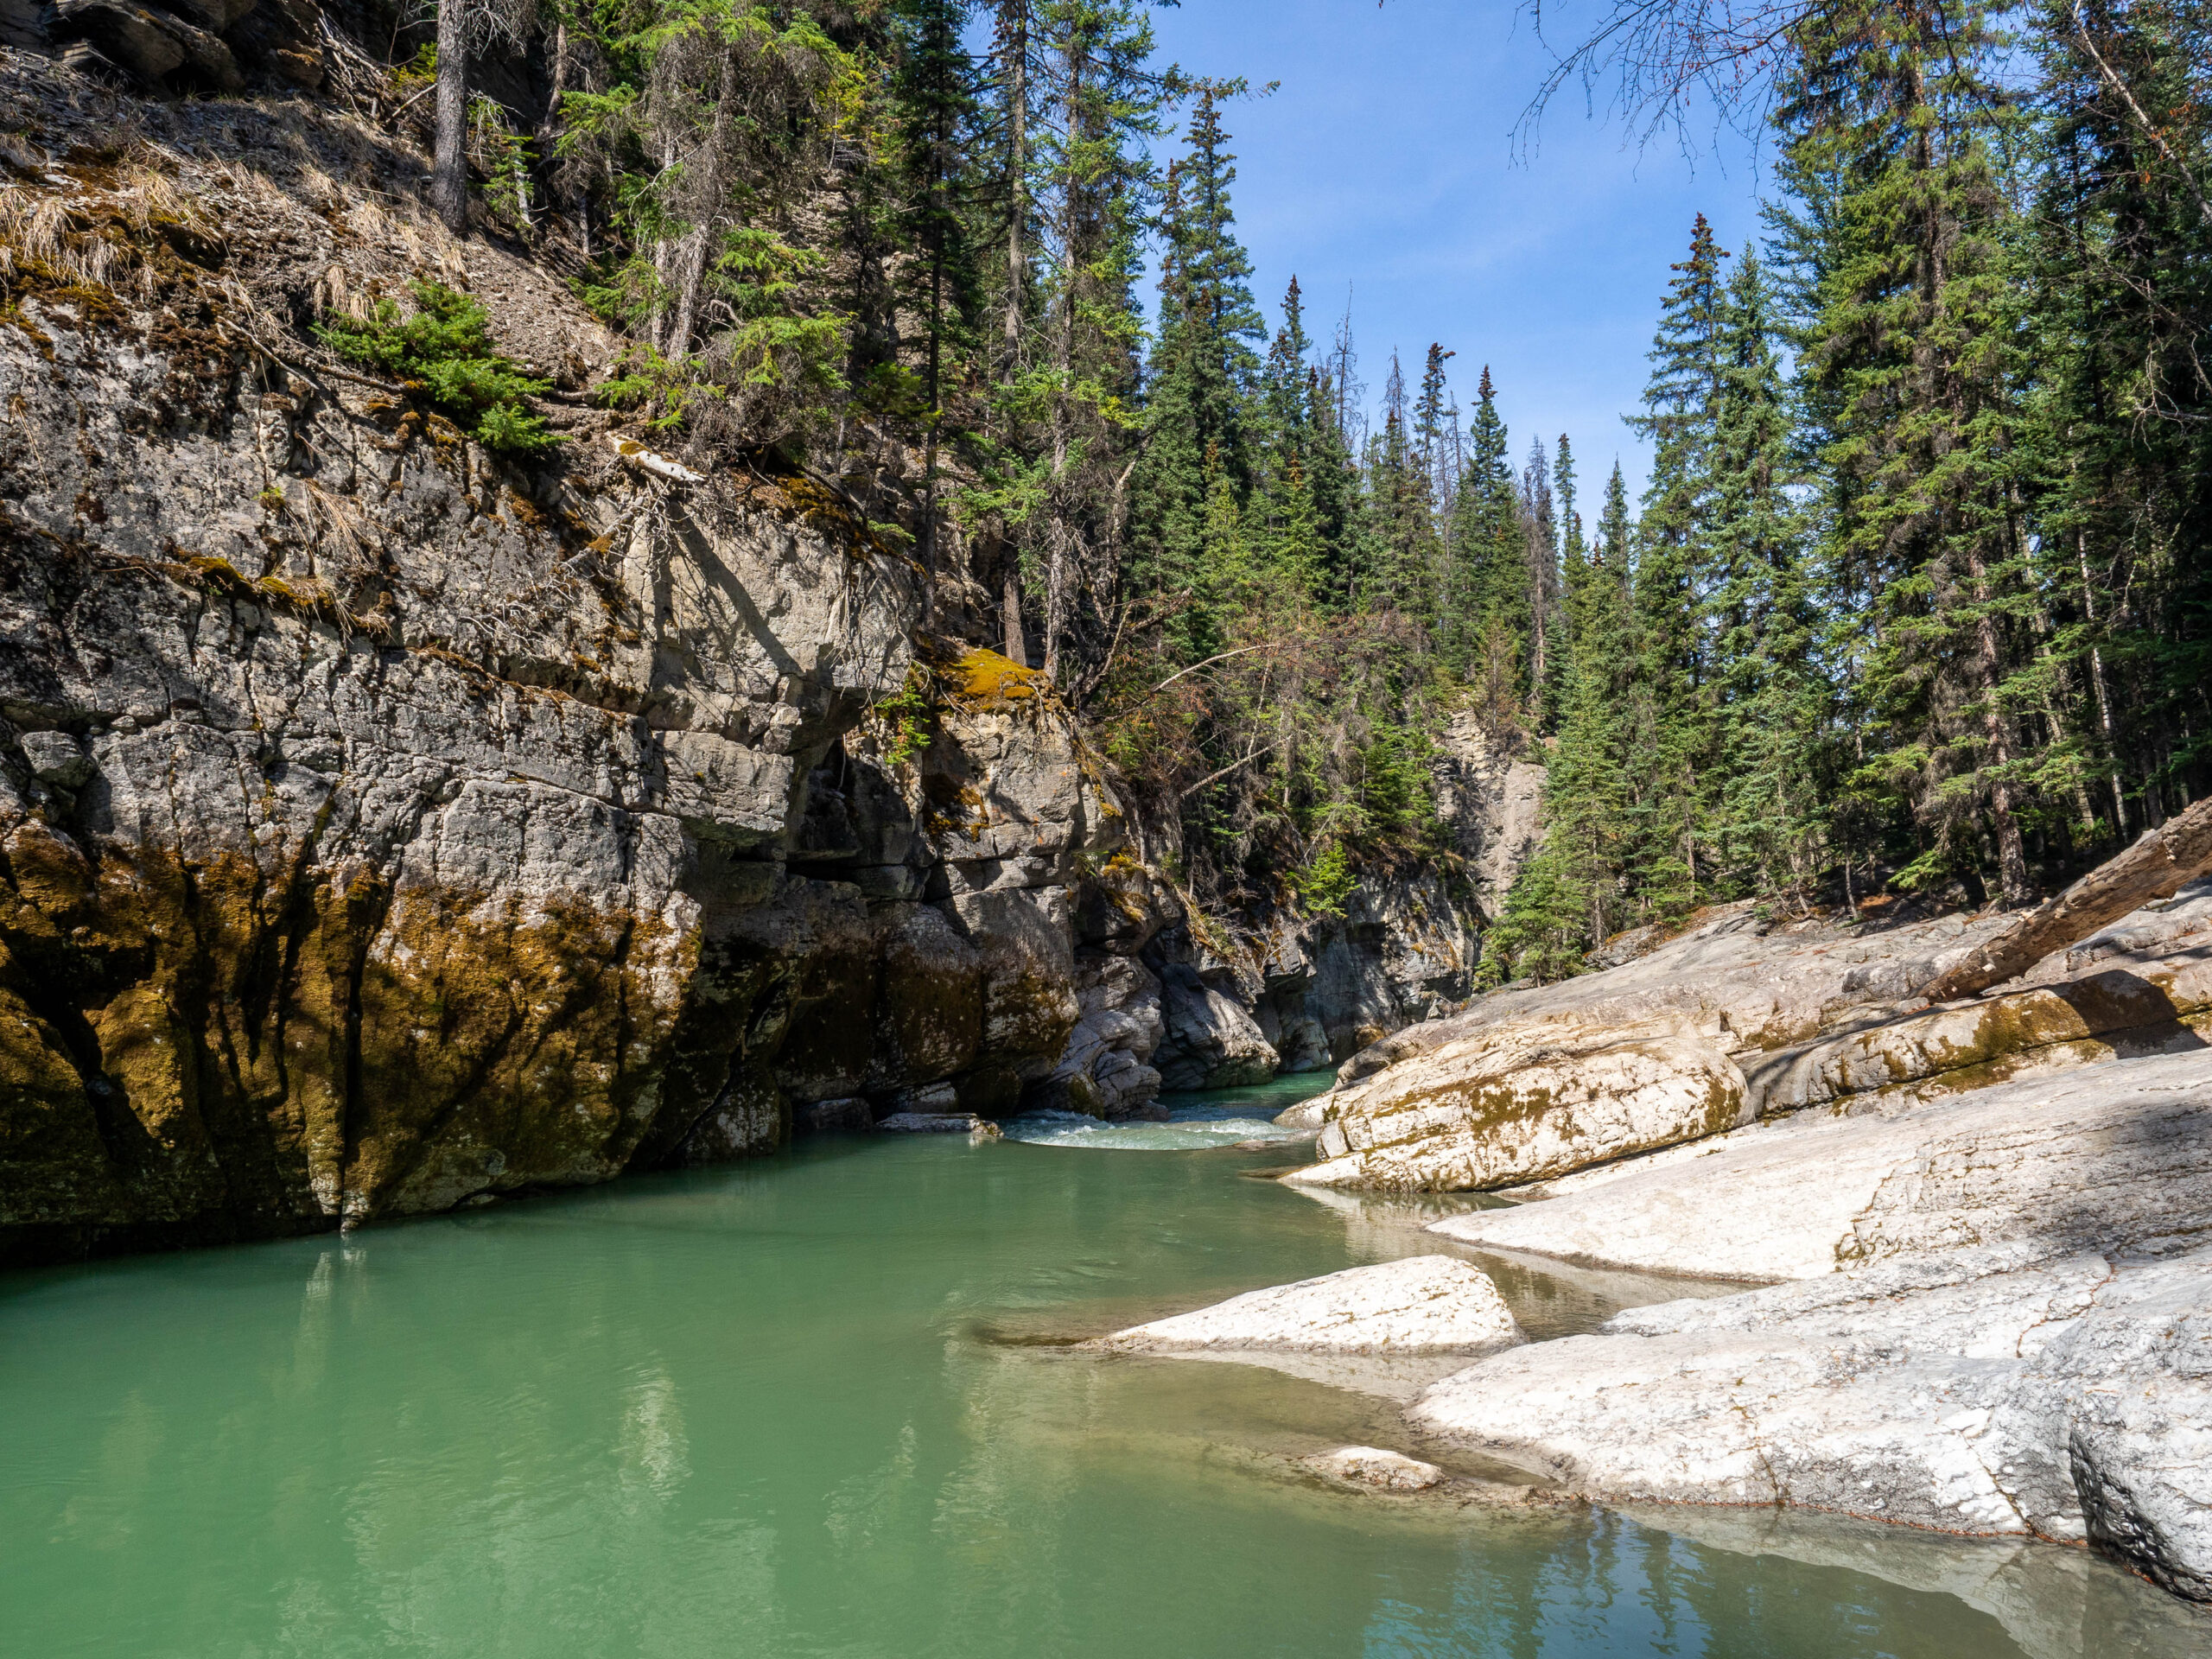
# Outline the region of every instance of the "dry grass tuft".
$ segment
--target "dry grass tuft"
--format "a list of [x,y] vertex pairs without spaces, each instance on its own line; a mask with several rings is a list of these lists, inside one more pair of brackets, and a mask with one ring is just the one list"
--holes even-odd
[[174,157],[143,142],[118,149],[127,156],[112,166],[77,167],[64,183],[41,189],[17,187],[0,193],[0,280],[13,287],[29,281],[42,287],[105,290],[150,300],[159,285],[160,266],[175,264],[168,244],[172,233],[183,233],[204,244],[219,245],[222,237],[213,215],[174,175]]

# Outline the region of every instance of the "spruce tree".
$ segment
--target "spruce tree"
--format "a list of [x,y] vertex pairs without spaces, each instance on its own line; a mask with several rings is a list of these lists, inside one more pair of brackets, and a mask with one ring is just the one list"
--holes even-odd
[[1703,899],[1709,886],[1704,837],[1707,814],[1706,647],[1700,624],[1712,512],[1713,431],[1719,392],[1719,339],[1722,316],[1721,263],[1727,257],[1701,213],[1693,225],[1688,256],[1671,267],[1676,274],[1662,302],[1642,411],[1630,424],[1654,442],[1652,469],[1637,525],[1634,572],[1638,674],[1635,712],[1649,772],[1637,805],[1641,831],[1630,864],[1640,901],[1655,915],[1678,917]]
[[1527,552],[1521,528],[1519,493],[1510,456],[1507,429],[1497,409],[1495,388],[1487,365],[1484,366],[1466,436],[1466,467],[1459,486],[1451,540],[1452,556],[1444,587],[1440,653],[1446,668],[1471,683],[1495,720],[1518,720],[1522,713],[1529,617]]
[[1328,590],[1335,535],[1341,531],[1341,497],[1329,487],[1333,467],[1321,464],[1325,420],[1313,394],[1314,371],[1307,358],[1312,343],[1304,328],[1302,297],[1294,275],[1282,300],[1283,323],[1272,341],[1263,368],[1252,423],[1260,459],[1251,517],[1268,564],[1307,599],[1319,599]]
[[2007,214],[1997,147],[2011,117],[1990,79],[1999,45],[1975,0],[1947,0],[1905,11],[1858,0],[1809,20],[1797,39],[1801,61],[1780,115],[1789,137],[1783,173],[1802,196],[1824,204],[1821,223],[1794,239],[1815,264],[1805,277],[1816,309],[1806,330],[1805,375],[1823,398],[1821,459],[1834,478],[1824,556],[1847,593],[1870,596],[1853,638],[1867,760],[1861,784],[1893,801],[1917,838],[1903,878],[1909,885],[1976,871],[2010,903],[2032,896],[2024,830],[2023,741],[2009,678],[2019,664],[2032,595],[2019,520],[2014,302],[2007,274]]
[[1554,683],[1562,670],[1563,649],[1555,627],[1560,587],[1559,532],[1547,454],[1541,441],[1533,441],[1521,480],[1521,518],[1528,588],[1529,633],[1529,720],[1533,728],[1546,729],[1554,709]]
[[925,563],[937,563],[937,495],[949,333],[964,340],[977,299],[970,217],[961,195],[973,167],[979,107],[976,71],[961,38],[969,13],[967,0],[902,0],[895,16],[900,54],[888,89],[905,201],[901,228],[906,240],[919,255],[912,304],[922,316],[925,335],[922,389],[925,433],[921,550]]
[[1226,584],[1242,566],[1243,539],[1230,546],[1211,531],[1224,522],[1222,499],[1236,505],[1240,524],[1254,469],[1252,418],[1260,366],[1252,346],[1265,332],[1249,291],[1249,261],[1235,235],[1230,193],[1236,173],[1219,117],[1219,101],[1243,92],[1242,82],[1198,82],[1185,155],[1171,165],[1161,217],[1160,302],[1147,397],[1146,446],[1134,483],[1140,582],[1157,590],[1191,589],[1198,598],[1184,624],[1187,649],[1201,656],[1217,648],[1218,619]]
[[2037,194],[2025,226],[2027,335],[2035,344],[2037,380],[2024,443],[2031,461],[2031,514],[2041,554],[2037,585],[2050,609],[2048,697],[2056,730],[2040,770],[2053,786],[2077,791],[2078,840],[2091,846],[2128,837],[2212,785],[2212,505],[2202,481],[2212,474],[2212,376],[2201,347],[2212,326],[2212,219],[2200,182],[2212,175],[2212,118],[2201,92],[2212,25],[2202,7],[2054,1],[2043,16],[2044,90],[2034,149]]
[[1147,145],[1160,130],[1158,111],[1178,83],[1151,65],[1151,26],[1129,0],[1039,0],[1033,19],[1046,69],[1039,91],[1049,116],[1035,136],[1035,192],[1042,231],[1043,378],[1020,399],[1042,405],[1044,430],[1035,486],[1041,500],[1045,601],[1043,668],[1058,680],[1065,647],[1077,645],[1086,658],[1104,649],[1113,628],[1099,601],[1115,588],[1122,563],[1119,530],[1123,448],[1138,391],[1142,322],[1135,293],[1142,233],[1156,186]]
[[1822,830],[1818,785],[1825,700],[1815,656],[1816,616],[1803,516],[1790,492],[1797,482],[1792,415],[1783,378],[1770,293],[1757,256],[1746,252],[1727,286],[1722,309],[1719,390],[1712,436],[1711,503],[1704,608],[1712,749],[1706,764],[1718,778],[1711,830],[1721,869],[1740,891],[1804,893],[1815,875]]

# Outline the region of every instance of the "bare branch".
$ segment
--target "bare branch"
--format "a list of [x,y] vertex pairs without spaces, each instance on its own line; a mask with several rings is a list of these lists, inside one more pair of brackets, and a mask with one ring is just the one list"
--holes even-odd
[[1273,641],[1257,644],[1219,653],[1179,671],[1153,688],[1153,694],[1156,695],[1179,678],[1214,664],[1255,652],[1273,649]]
[[[1665,125],[1685,130],[1694,102],[1708,100],[1719,121],[1739,125],[1762,118],[1789,34],[1827,0],[1611,0],[1610,7],[1584,38],[1554,60],[1514,129],[1522,147],[1533,146],[1537,128],[1554,96],[1571,84],[1580,84],[1589,103],[1600,80],[1615,82],[1610,109],[1637,128],[1643,141]],[[1545,41],[1544,0],[1522,0],[1539,40]]]
[[1290,740],[1287,739],[1255,749],[1236,761],[1217,770],[1180,791],[1179,798],[1185,798],[1230,774],[1252,761],[1284,746]]
[[2126,84],[2099,52],[2088,31],[2082,0],[2074,0],[2072,10],[2077,37],[2102,78],[2124,103],[2133,119],[2166,161],[2181,177],[2199,207],[2201,215],[2207,224],[2212,224],[2212,206],[2190,169],[2175,155],[2164,135],[2152,123]]

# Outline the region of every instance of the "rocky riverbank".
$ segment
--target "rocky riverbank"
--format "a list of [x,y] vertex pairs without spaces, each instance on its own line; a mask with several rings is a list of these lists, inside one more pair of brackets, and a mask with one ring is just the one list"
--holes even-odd
[[[1561,1493],[1597,1500],[1814,1509],[1935,1530],[2094,1545],[2183,1597],[2212,1601],[2212,880],[2202,880],[2059,948],[1976,1001],[1930,1006],[1915,989],[1986,955],[2009,918],[1952,918],[1884,929],[1816,922],[1769,928],[1749,912],[1720,914],[1637,959],[1559,986],[1505,993],[1400,1034],[1344,1065],[1337,1090],[1299,1109],[1320,1129],[1320,1161],[1286,1178],[1308,1192],[1486,1188],[1518,1202],[1446,1215],[1429,1230],[1465,1259],[1421,1258],[1252,1295],[1108,1338],[1109,1348],[1245,1358],[1313,1372],[1312,1352],[1360,1333],[1479,1327],[1447,1376],[1434,1350],[1339,1376],[1405,1402],[1408,1436],[1433,1457],[1455,1449],[1516,1465]],[[1648,1274],[1643,1299],[1584,1335],[1529,1342],[1494,1323],[1491,1280],[1463,1290],[1461,1275],[1485,1265],[1492,1276],[1537,1267]],[[1669,1274],[1767,1287],[1663,1300]]]

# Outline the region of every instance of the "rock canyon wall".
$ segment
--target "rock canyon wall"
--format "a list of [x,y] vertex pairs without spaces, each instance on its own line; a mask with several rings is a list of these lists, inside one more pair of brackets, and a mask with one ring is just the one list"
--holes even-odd
[[[0,1261],[295,1232],[777,1147],[791,1133],[907,1112],[1148,1111],[1156,1095],[1325,1065],[1467,994],[1474,909],[1419,877],[1362,889],[1344,918],[1215,925],[1185,912],[1112,781],[1041,676],[960,639],[959,608],[847,486],[762,455],[704,477],[663,460],[588,394],[620,352],[558,275],[493,238],[456,242],[416,208],[421,159],[386,133],[308,99],[155,105],[3,45],[8,304],[0,313]],[[545,460],[497,456],[399,387],[330,365],[307,341],[319,315],[364,308],[429,278],[484,301],[498,348],[552,384],[543,406],[564,442]],[[905,458],[890,444],[868,500],[912,503]]]

